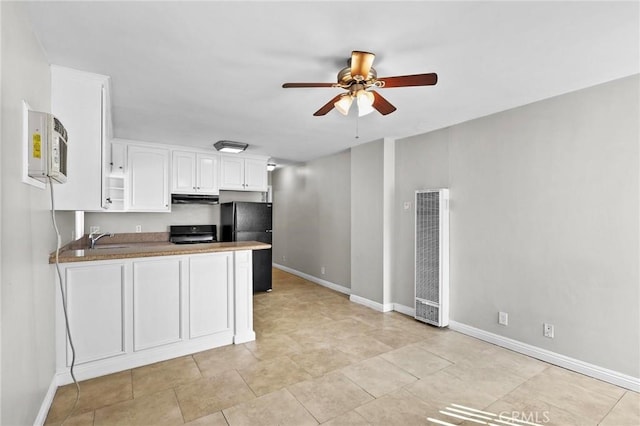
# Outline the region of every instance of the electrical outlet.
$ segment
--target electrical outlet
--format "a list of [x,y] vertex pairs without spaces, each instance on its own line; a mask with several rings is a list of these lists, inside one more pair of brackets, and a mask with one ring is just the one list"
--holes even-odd
[[508,313],[504,312],[499,312],[499,316],[498,321],[500,325],[508,326]]
[[325,266],[322,266],[321,269],[321,274],[324,275],[326,271]]
[[282,261],[285,262],[286,262],[286,257],[284,254],[282,257]]
[[90,229],[90,233],[96,233],[100,232],[100,227],[98,226],[91,226]]
[[549,338],[554,338],[554,325],[546,323],[544,323],[543,326],[543,336]]
[[136,225],[135,230],[136,233],[138,233],[142,232],[142,226],[140,225]]

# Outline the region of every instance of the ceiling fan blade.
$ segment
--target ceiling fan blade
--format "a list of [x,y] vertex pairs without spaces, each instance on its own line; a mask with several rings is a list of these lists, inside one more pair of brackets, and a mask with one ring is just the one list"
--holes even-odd
[[378,93],[374,91],[370,91],[374,96],[374,100],[372,106],[379,112],[383,115],[387,115],[395,111],[396,107],[394,106]]
[[281,86],[284,88],[307,88],[326,87],[332,87],[336,84],[334,83],[285,83]]
[[377,78],[377,81],[381,81],[385,84],[380,88],[408,87],[411,86],[427,86],[436,84],[438,80],[437,73],[429,73],[427,74],[422,74]]
[[326,104],[313,114],[315,116],[323,116],[325,115],[334,108],[334,104],[345,94],[339,94],[333,98]]
[[375,54],[367,52],[359,51],[353,51],[350,62],[350,73],[352,77],[360,76],[364,79],[367,79],[374,60],[375,58]]

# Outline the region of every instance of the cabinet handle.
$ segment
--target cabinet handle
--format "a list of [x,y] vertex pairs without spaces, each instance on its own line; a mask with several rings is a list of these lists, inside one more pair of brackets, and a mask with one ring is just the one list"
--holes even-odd
[[200,187],[195,188],[198,189],[200,189]]

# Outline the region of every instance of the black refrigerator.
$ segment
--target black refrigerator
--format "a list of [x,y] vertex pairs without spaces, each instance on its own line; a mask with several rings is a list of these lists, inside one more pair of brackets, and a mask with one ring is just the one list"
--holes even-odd
[[[220,204],[221,228],[221,238],[223,242],[240,241],[257,241],[272,244],[272,203],[246,202],[230,202]],[[253,292],[272,291],[272,249],[253,250]]]

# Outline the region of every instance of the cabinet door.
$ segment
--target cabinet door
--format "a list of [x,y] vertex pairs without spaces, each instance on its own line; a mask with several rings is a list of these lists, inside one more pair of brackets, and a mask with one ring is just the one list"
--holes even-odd
[[[125,353],[124,340],[124,264],[91,265],[65,268],[66,292],[69,322],[76,353],[76,363],[81,364],[106,358]],[[67,341],[66,356],[66,365],[70,367],[72,357],[70,348]]]
[[172,157],[172,193],[194,193],[196,190],[196,157],[195,153],[179,151],[174,151]]
[[169,192],[168,177],[169,151],[165,149],[142,146],[130,145],[127,150],[128,192],[128,211],[169,211]]
[[220,160],[221,170],[221,176],[220,189],[231,190],[244,190],[244,159],[224,156],[221,156]]
[[222,332],[229,332],[233,330],[233,265],[231,253],[215,253],[211,254],[190,257],[189,266],[189,299],[190,317],[189,328],[190,338],[195,338]]
[[69,150],[67,156],[68,179],[65,185],[56,185],[56,209],[63,210],[101,211],[103,206],[102,188],[103,152],[103,90],[105,77],[61,67],[51,66],[51,111],[64,125],[68,133]]
[[266,192],[267,190],[268,177],[267,170],[267,160],[245,159],[245,190]]
[[176,342],[181,340],[181,318],[182,314],[181,303],[182,286],[179,259],[140,261],[133,261],[133,307],[134,317],[133,350],[137,351]]
[[196,183],[197,181],[196,189],[198,193],[215,195],[219,194],[218,173],[218,157],[214,155],[197,154],[197,176]]

